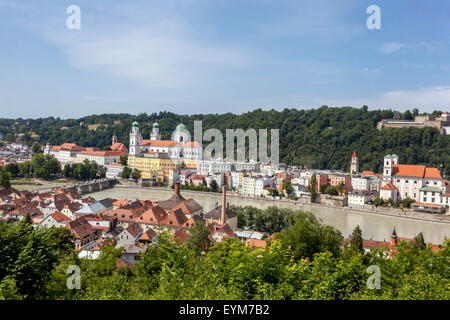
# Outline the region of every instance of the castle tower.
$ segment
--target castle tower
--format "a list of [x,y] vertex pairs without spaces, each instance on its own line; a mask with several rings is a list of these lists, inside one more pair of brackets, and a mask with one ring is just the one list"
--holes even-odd
[[357,174],[359,171],[359,158],[356,152],[356,150],[355,149],[352,155],[351,161],[350,172],[352,174]]
[[156,121],[153,125],[151,134],[150,135],[150,140],[161,140],[160,129],[160,127],[158,123]]
[[142,138],[141,134],[139,130],[139,123],[135,121],[132,125],[132,130],[130,134],[130,143],[129,154],[130,156],[134,156],[141,153],[141,146]]

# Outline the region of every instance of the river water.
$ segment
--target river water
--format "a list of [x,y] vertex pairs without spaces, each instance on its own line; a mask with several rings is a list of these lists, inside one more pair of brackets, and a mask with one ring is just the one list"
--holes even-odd
[[[295,204],[290,202],[243,198],[236,196],[227,196],[227,201],[232,205],[251,205],[263,209],[275,205],[281,208],[302,209],[310,212],[325,223],[338,229],[344,237],[348,237],[356,226],[359,225],[363,232],[363,238],[382,241],[389,241],[391,234],[395,226],[398,237],[412,238],[422,231],[426,243],[441,244],[445,238],[450,238],[450,223],[428,221],[392,216],[388,216],[384,215],[341,208],[326,207],[324,206]],[[154,188],[133,188],[115,187],[115,188],[104,190],[99,192],[91,193],[90,196],[98,200],[106,198],[137,200],[135,199],[157,201],[166,200],[173,195],[173,190]],[[217,203],[221,204],[221,194],[207,193],[202,193],[182,190],[180,194],[187,199],[192,198],[204,207],[204,211],[206,212],[214,208]]]

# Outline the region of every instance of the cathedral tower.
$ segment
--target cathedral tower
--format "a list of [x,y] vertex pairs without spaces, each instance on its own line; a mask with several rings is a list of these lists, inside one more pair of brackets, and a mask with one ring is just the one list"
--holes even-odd
[[142,137],[140,132],[139,129],[139,123],[135,121],[132,125],[132,130],[130,134],[130,142],[129,155],[132,156],[136,156],[134,155],[140,154],[141,150]]

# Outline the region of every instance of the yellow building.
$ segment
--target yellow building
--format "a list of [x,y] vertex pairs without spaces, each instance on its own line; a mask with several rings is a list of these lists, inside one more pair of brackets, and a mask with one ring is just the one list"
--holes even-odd
[[131,168],[135,168],[141,171],[141,179],[153,179],[158,182],[168,183],[171,170],[178,169],[180,165],[175,162],[168,157],[167,153],[149,152],[144,152],[134,156],[129,156],[128,160],[128,164]]

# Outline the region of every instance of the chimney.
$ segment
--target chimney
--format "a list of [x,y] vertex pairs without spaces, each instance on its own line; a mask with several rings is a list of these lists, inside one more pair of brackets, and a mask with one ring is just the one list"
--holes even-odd
[[222,203],[221,220],[221,224],[224,225],[226,221],[225,222],[226,218],[226,188],[224,184],[222,187]]
[[180,194],[180,184],[178,181],[175,185],[175,195],[179,196]]

